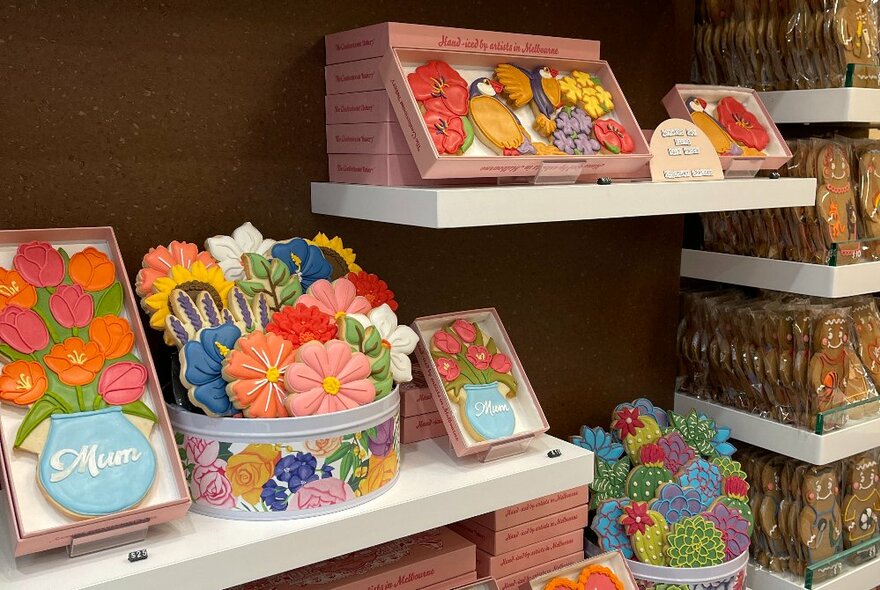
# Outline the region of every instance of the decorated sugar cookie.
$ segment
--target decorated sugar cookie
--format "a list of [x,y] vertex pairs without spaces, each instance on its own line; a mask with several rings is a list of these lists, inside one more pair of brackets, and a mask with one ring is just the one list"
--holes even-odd
[[599,427],[589,428],[582,425],[580,436],[571,436],[569,440],[573,444],[592,451],[597,457],[609,462],[613,462],[621,458],[624,452],[623,446],[614,440],[610,433]]
[[666,558],[663,549],[666,542],[667,530],[667,524],[662,515],[649,509],[646,503],[634,502],[624,507],[620,522],[626,532],[630,536],[635,556],[644,563],[661,566],[666,566]]
[[631,153],[635,148],[634,141],[622,124],[610,118],[601,118],[594,121],[594,133],[595,137],[601,145],[603,149],[612,154]]
[[661,432],[657,423],[652,417],[641,415],[639,409],[634,407],[630,408],[623,407],[614,412],[612,418],[612,430],[622,442],[627,454],[634,463],[639,463],[641,447],[655,442],[661,437]]
[[[292,277],[297,277],[302,289],[307,289],[318,280],[329,280],[333,275],[333,266],[327,261],[321,248],[305,239],[297,237],[275,244],[271,250],[272,261],[278,260],[285,265],[290,275],[286,276],[270,262],[268,270],[256,254],[244,255],[244,261],[252,260],[252,274],[248,273],[248,263],[245,262],[245,272],[249,279],[261,283],[260,287],[254,286],[255,291],[261,288],[274,292],[273,304],[277,310],[286,301],[296,298],[291,295],[296,288]],[[243,282],[238,284],[247,293],[248,287]]]
[[683,519],[673,526],[667,538],[666,554],[668,558],[668,565],[672,567],[683,568],[705,567],[719,565],[725,561],[725,545],[721,531],[716,528],[713,523],[700,515]]
[[847,485],[847,493],[843,499],[844,545],[848,548],[855,546],[876,535],[878,530],[878,517],[880,517],[880,473],[876,459],[869,455],[862,455],[854,458],[850,467]]
[[679,432],[673,431],[662,436],[656,443],[663,449],[664,455],[664,465],[673,475],[678,474],[684,466],[697,456],[694,451],[685,441]]
[[[718,435],[718,431],[713,420],[699,415],[696,411],[692,410],[688,415],[681,415],[674,412],[668,412],[671,427],[678,431],[687,443],[699,454],[706,457],[713,457],[719,454],[714,442]],[[729,451],[727,455],[732,454],[733,450]]]
[[487,336],[477,324],[463,319],[456,319],[435,333],[431,340],[431,354],[449,399],[459,405],[459,416],[462,426],[474,440],[479,441],[501,438],[512,435],[517,424],[514,413],[508,399],[516,395],[518,384],[512,374],[513,365],[511,359],[499,350],[493,339]]
[[742,154],[743,150],[733,139],[720,122],[714,117],[708,113],[708,103],[705,99],[698,97],[691,97],[686,100],[686,104],[691,116],[691,120],[704,132],[711,142],[718,155],[728,155],[733,156]]
[[117,513],[139,505],[152,488],[156,473],[156,455],[148,437],[157,419],[151,408],[141,401],[148,379],[148,371],[134,352],[134,335],[128,320],[120,316],[123,309],[123,288],[116,278],[116,266],[104,252],[89,246],[71,255],[44,242],[32,242],[20,245],[13,259],[14,270],[0,269],[7,283],[0,306],[0,354],[6,362],[0,374],[0,402],[28,408],[16,433],[13,449],[39,454],[34,477],[45,498],[62,513],[78,519]]
[[244,280],[246,276],[241,258],[246,254],[254,253],[264,257],[268,256],[272,248],[275,244],[275,240],[264,239],[262,233],[250,222],[246,222],[233,231],[231,236],[219,235],[209,238],[205,242],[206,249],[221,268],[226,279],[232,281]]
[[617,498],[626,498],[626,484],[631,465],[627,456],[610,463],[602,459],[596,458],[596,471],[591,487],[592,492],[591,505],[594,509],[601,501]]
[[690,487],[695,489],[699,492],[704,509],[709,507],[714,500],[722,494],[722,481],[721,474],[718,467],[704,459],[698,458],[693,460],[683,468],[681,473],[678,478],[678,483],[683,487]]
[[745,148],[756,150],[761,153],[749,153],[745,155],[763,155],[763,151],[769,143],[769,136],[766,130],[757,117],[746,108],[743,104],[733,97],[727,96],[719,101],[716,110],[718,119],[732,138]]
[[725,560],[729,561],[747,551],[750,543],[749,522],[742,516],[738,510],[732,510],[720,502],[716,502],[709,511],[703,514],[706,519],[714,524],[716,529],[720,530],[725,546]]
[[839,493],[838,474],[834,467],[810,467],[803,477],[802,490],[804,504],[798,520],[798,531],[801,542],[806,548],[808,564],[812,564],[830,557],[839,551],[842,546],[842,520],[837,495]]
[[723,487],[724,495],[718,498],[716,502],[721,503],[729,508],[737,510],[749,522],[748,534],[751,535],[754,528],[755,521],[754,514],[749,502],[748,497],[749,485],[744,478],[733,475],[724,479]]
[[532,142],[528,133],[523,127],[519,119],[500,97],[503,87],[500,83],[489,78],[478,78],[472,82],[469,88],[468,115],[467,120],[482,143],[500,155],[508,156],[533,155],[538,153],[536,146]]
[[576,70],[573,70],[570,74],[563,77],[559,82],[563,101],[565,105],[581,108],[593,119],[606,115],[614,109],[614,105],[611,94],[603,87],[600,80],[597,76]]
[[627,499],[611,499],[602,501],[596,508],[596,512],[591,522],[590,527],[597,535],[599,547],[604,551],[612,551],[619,550],[625,558],[630,559],[634,556],[629,537],[620,521],[623,515],[623,508],[631,502]]
[[[404,325],[399,325],[397,317],[388,304],[384,303],[375,307],[365,315],[352,315],[337,320],[340,326],[340,334],[344,340],[371,359],[371,379],[376,387],[379,400],[390,393],[394,383],[405,383],[412,380],[412,366],[409,356],[414,350],[418,342],[418,337],[411,327]],[[355,321],[358,325],[352,324],[350,320]]]
[[552,67],[544,66],[537,67],[530,71],[514,64],[500,64],[495,69],[495,75],[503,87],[502,91],[514,109],[529,105],[535,114],[535,131],[548,138],[556,129],[556,125],[553,119],[554,114],[562,105],[562,92],[558,78],[559,72]]
[[662,515],[668,524],[672,525],[684,518],[700,514],[704,510],[700,493],[692,488],[684,488],[675,482],[668,482],[660,486],[657,491],[656,498],[650,502],[650,508]]
[[664,453],[661,447],[655,444],[648,444],[641,448],[640,456],[641,464],[634,467],[630,472],[627,478],[626,485],[627,496],[632,500],[638,502],[646,502],[653,499],[658,488],[661,484],[672,481],[674,475],[664,467]]
[[635,408],[639,410],[640,415],[652,417],[663,431],[669,427],[668,413],[663,409],[656,406],[649,400],[645,398],[638,398],[633,401],[621,403],[616,406],[614,412],[618,412],[624,408],[630,409]]
[[324,344],[316,341],[308,342],[296,350],[295,360],[286,369],[284,377],[290,396],[286,398],[284,405],[291,416],[302,416],[330,413],[362,406],[373,401],[377,395],[374,385],[370,380],[371,367],[369,358],[361,352],[353,351],[348,344],[336,340],[332,340]]
[[235,344],[235,348],[223,356],[222,376],[227,383],[226,392],[236,409],[240,409],[248,417],[263,418],[284,417],[288,415],[284,402],[289,392],[285,383],[285,374],[294,360],[293,346],[283,338],[271,332],[267,333],[255,331],[239,339]]
[[157,279],[171,276],[172,267],[179,266],[189,270],[196,261],[200,262],[206,269],[214,266],[215,262],[208,252],[200,251],[197,245],[185,242],[173,241],[167,246],[157,246],[150,249],[142,262],[143,268],[138,272],[135,284],[137,294],[142,298],[147,297],[153,293],[153,284]]
[[578,586],[584,590],[624,590],[623,584],[616,574],[609,568],[599,565],[592,565],[584,568],[578,576]]
[[546,583],[543,590],[583,590],[583,586],[578,583],[567,578],[558,577],[552,579]]
[[746,474],[742,469],[742,464],[728,457],[722,456],[712,458],[711,463],[718,467],[721,474],[722,478],[737,477],[745,480]]

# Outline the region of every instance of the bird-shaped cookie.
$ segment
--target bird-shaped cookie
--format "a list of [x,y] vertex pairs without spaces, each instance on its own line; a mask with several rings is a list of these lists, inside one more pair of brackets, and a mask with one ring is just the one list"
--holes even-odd
[[520,155],[537,153],[527,134],[518,118],[499,97],[504,88],[498,81],[483,77],[473,81],[469,88],[469,98],[468,117],[478,138],[487,146],[502,155]]
[[706,135],[719,155],[728,155],[735,156],[743,154],[743,150],[730,136],[721,124],[713,117],[706,112],[707,104],[706,100],[698,97],[691,97],[687,99],[686,104],[692,120]]
[[504,88],[504,92],[509,102],[515,109],[529,104],[535,115],[534,129],[547,138],[556,130],[556,124],[553,119],[554,114],[563,104],[560,84],[556,77],[559,72],[553,68],[546,66],[538,67],[530,72],[522,67],[511,64],[500,64],[495,69],[495,75]]

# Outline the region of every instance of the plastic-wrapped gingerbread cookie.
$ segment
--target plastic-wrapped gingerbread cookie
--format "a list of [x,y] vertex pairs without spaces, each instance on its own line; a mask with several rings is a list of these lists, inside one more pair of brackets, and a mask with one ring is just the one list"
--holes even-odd
[[816,163],[819,181],[817,189],[817,208],[831,242],[837,243],[853,241],[859,237],[849,220],[850,210],[855,211],[855,198],[851,181],[849,160],[843,146],[835,142],[827,142],[818,152]]
[[[812,413],[822,413],[845,404],[848,378],[848,360],[846,352],[849,335],[849,320],[841,310],[821,311],[814,320],[812,347],[813,354],[810,360],[809,371],[810,392],[813,397],[811,401]],[[844,413],[832,416],[824,416],[824,429],[839,427],[846,422],[847,417]]]
[[[869,453],[852,458],[849,462],[846,483],[846,494],[843,499],[844,546],[849,549],[877,535],[878,530],[878,517],[880,517],[880,472],[876,458]],[[873,546],[870,551],[858,552],[853,558],[853,562],[860,563],[876,556]]]
[[[842,520],[837,495],[839,491],[839,480],[837,470],[832,467],[814,467],[806,470],[801,488],[803,499],[805,504],[801,511],[799,519],[799,537],[806,550],[808,564],[815,564],[832,556],[840,550],[842,543]],[[814,581],[819,581],[833,575],[833,570],[829,567],[814,571]]]
[[840,0],[838,4],[839,8],[835,16],[835,32],[837,40],[843,51],[845,64],[876,64],[878,59],[877,41],[878,29],[876,12],[877,8],[875,0]]

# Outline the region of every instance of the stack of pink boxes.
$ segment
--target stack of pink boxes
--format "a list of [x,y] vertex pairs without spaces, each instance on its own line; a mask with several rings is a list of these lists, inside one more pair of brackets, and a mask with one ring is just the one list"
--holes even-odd
[[460,522],[449,527],[475,544],[477,575],[481,577],[491,576],[497,579],[499,590],[519,590],[528,586],[529,580],[584,559],[584,528],[587,523],[589,495],[587,487],[578,487],[505,508]]
[[329,162],[329,178],[331,182],[384,185],[403,185],[424,184],[395,115],[379,72],[379,64],[388,47],[388,35],[389,23],[329,35],[325,38],[326,52],[325,82],[327,95],[325,99],[327,147]]
[[413,381],[400,385],[401,405],[401,444],[413,443],[427,439],[448,436],[430,390],[427,385],[419,363],[415,360],[412,365]]

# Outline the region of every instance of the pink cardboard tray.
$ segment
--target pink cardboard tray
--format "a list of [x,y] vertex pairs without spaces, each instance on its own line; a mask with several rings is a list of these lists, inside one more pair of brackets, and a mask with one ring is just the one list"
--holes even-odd
[[401,47],[414,46],[423,42],[433,43],[437,49],[470,51],[475,53],[496,52],[508,52],[515,55],[550,55],[561,57],[596,59],[599,54],[599,41],[566,39],[515,33],[504,33],[436,26],[387,22],[332,34],[325,36],[326,65],[384,56],[392,45]]
[[478,549],[495,556],[574,531],[582,529],[587,525],[588,506],[580,506],[555,514],[500,531],[494,531],[473,522],[463,521],[449,526],[468,539],[475,543]]
[[421,590],[425,588],[450,588],[476,578],[475,571],[475,549],[473,544],[448,528],[443,527],[364,549],[328,560],[242,585],[238,590],[384,590],[389,587],[398,590]]
[[412,156],[408,154],[368,154],[348,153],[340,154],[332,153],[328,155],[329,177],[331,182],[385,186],[429,186],[452,185],[475,185],[474,179],[423,179]]
[[516,573],[583,550],[584,546],[584,537],[583,530],[579,529],[565,534],[502,554],[493,556],[481,550],[477,549],[477,573],[481,575],[502,578]]
[[332,95],[325,96],[325,121],[328,125],[339,124],[385,122],[391,121],[396,122],[396,118],[392,109],[391,104],[384,90]]
[[444,437],[448,435],[445,429],[444,424],[439,412],[430,413],[403,418],[401,424],[401,443],[406,444],[413,443],[432,438]]
[[500,590],[530,590],[529,583],[531,579],[581,561],[584,559],[584,552],[580,551],[569,555],[502,578],[497,579],[497,584]]
[[330,95],[335,94],[379,90],[383,90],[384,86],[379,71],[380,57],[367,59],[325,66],[325,76],[326,94]]
[[430,586],[425,587],[419,590],[448,590],[451,588],[471,588],[471,584],[477,580],[477,573],[473,571],[457,577],[439,582]]
[[370,123],[335,124],[326,126],[327,154],[339,153],[382,154],[409,154],[409,150],[399,124],[392,122],[375,122]]
[[[485,461],[523,452],[534,437],[550,429],[539,401],[518,358],[508,335],[495,309],[487,308],[417,318],[412,326],[420,338],[415,352],[444,424],[454,451],[458,457],[477,454]],[[518,392],[513,398],[506,398],[515,416],[515,428],[510,436],[486,440],[476,440],[462,424],[462,405],[452,402],[444,387],[442,378],[430,354],[431,342],[434,335],[457,319],[464,319],[477,325],[495,343],[498,352],[506,356],[511,365],[510,373],[518,385]]]
[[589,489],[586,485],[548,495],[504,508],[469,519],[469,521],[483,526],[493,531],[497,531],[515,526],[575,507],[589,504]]
[[592,566],[603,566],[616,574],[621,590],[640,590],[625,560],[619,551],[614,551],[601,554],[581,562],[563,565],[552,571],[537,575],[525,586],[525,590],[544,590],[548,582],[555,578],[560,577],[576,582],[583,569]]
[[719,121],[712,105],[725,96],[732,96],[745,106],[757,119],[767,132],[770,140],[768,145],[764,150],[767,156],[737,156],[719,155],[726,176],[753,176],[760,170],[776,170],[792,159],[792,153],[769,114],[758,93],[752,89],[737,87],[677,84],[669,91],[662,101],[670,117],[694,121],[692,114],[688,109],[687,100],[693,97],[705,99],[709,105],[709,114],[715,121]]
[[19,244],[34,241],[45,241],[56,247],[62,247],[71,255],[90,245],[105,253],[114,264],[117,278],[123,289],[123,316],[128,320],[135,339],[134,352],[147,370],[147,381],[142,401],[150,407],[158,419],[149,438],[156,452],[157,464],[156,480],[146,498],[135,508],[111,515],[77,520],[54,508],[40,492],[36,480],[36,456],[25,451],[12,449],[15,434],[25,413],[24,408],[0,405],[0,474],[7,507],[11,516],[9,520],[15,555],[19,556],[49,549],[111,538],[184,516],[190,505],[189,492],[179,459],[173,434],[135,300],[113,230],[109,227],[83,227],[0,231],[0,266],[12,269],[12,258]]
[[[488,577],[490,578],[483,578],[465,586],[461,586],[453,590],[500,590],[494,578]],[[439,588],[436,590],[445,590]]]

